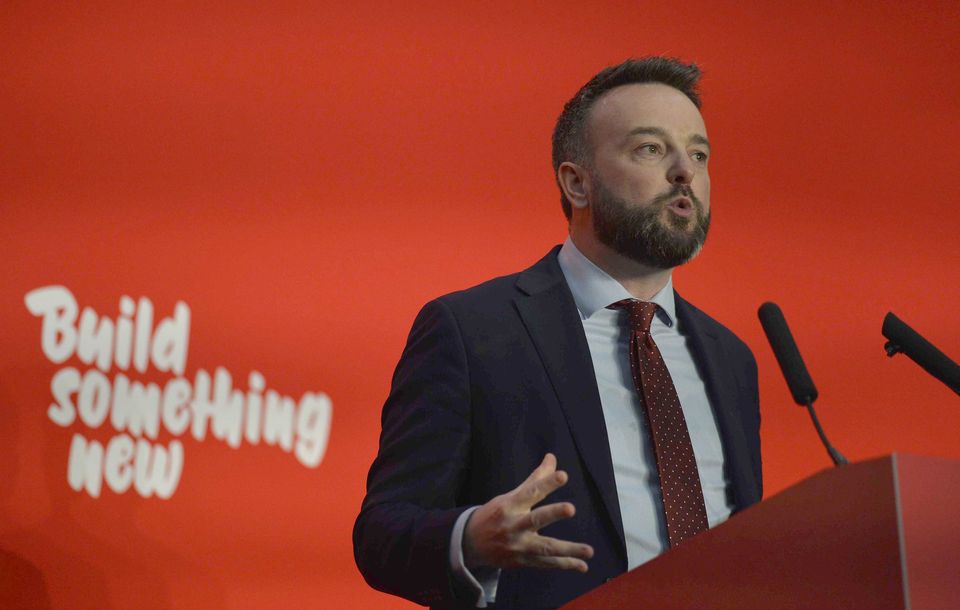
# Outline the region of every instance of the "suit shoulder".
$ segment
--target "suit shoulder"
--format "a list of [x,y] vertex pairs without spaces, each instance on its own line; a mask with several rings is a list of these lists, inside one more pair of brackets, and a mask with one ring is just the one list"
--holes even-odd
[[516,294],[516,285],[520,272],[507,275],[496,277],[471,287],[448,293],[437,297],[434,301],[440,302],[454,309],[473,308],[511,300]]
[[561,247],[557,246],[536,263],[522,271],[493,278],[471,287],[446,294],[432,300],[428,305],[440,303],[457,313],[467,313],[473,311],[498,311],[507,306],[512,307],[511,303],[519,295],[540,290],[564,281],[556,256]]

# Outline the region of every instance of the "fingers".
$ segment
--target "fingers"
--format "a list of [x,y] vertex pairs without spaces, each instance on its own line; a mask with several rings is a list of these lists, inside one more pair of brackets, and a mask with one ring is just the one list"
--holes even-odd
[[588,564],[584,561],[578,559],[561,557],[537,557],[530,560],[525,567],[552,569],[569,570],[584,573],[588,572]]
[[549,537],[537,536],[534,545],[537,555],[544,557],[576,558],[582,560],[587,560],[593,557],[593,550],[591,546],[587,544],[572,542]]
[[527,478],[524,482],[524,484],[541,478],[551,473],[556,470],[556,457],[551,453],[547,453],[540,464]]
[[586,572],[588,567],[586,561],[593,557],[593,550],[590,545],[565,541],[553,538],[538,536],[533,536],[529,541],[524,552],[520,555],[522,564],[531,567],[571,570]]
[[571,502],[557,502],[533,508],[549,495],[568,482],[568,474],[556,470],[557,460],[553,454],[547,453],[540,465],[514,490],[494,498],[476,510],[466,524],[463,541],[464,558],[468,567],[480,565],[502,567],[529,567],[587,572],[587,562],[593,555],[593,548],[588,545],[541,536],[537,532],[541,529],[559,521],[573,517],[577,511]]
[[573,504],[569,502],[563,502],[546,505],[536,508],[525,515],[520,525],[523,528],[533,531],[537,531],[555,522],[575,516],[575,508]]
[[568,477],[565,472],[556,470],[556,457],[548,452],[541,463],[522,484],[513,491],[520,508],[528,510],[559,488],[566,484]]

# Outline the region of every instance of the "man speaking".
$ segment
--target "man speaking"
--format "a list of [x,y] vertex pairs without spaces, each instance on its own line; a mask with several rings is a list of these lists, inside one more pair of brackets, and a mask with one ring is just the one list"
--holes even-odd
[[369,473],[367,493],[354,529],[355,558],[362,574],[373,587],[435,608],[555,608],[654,557],[759,500],[762,493],[756,363],[748,347],[730,331],[683,299],[672,289],[672,269],[691,260],[703,245],[710,223],[709,139],[699,110],[698,67],[667,58],[649,57],[608,67],[592,78],[565,106],[553,133],[553,164],[569,229],[568,239],[527,270],[428,302],[415,320],[383,410],[379,452]]

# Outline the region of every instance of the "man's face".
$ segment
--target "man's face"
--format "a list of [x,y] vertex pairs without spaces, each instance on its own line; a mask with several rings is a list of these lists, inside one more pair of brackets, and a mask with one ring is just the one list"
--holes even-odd
[[588,199],[592,209],[593,227],[598,240],[620,254],[648,266],[664,269],[675,267],[688,261],[698,253],[706,237],[710,220],[709,200],[710,186],[707,163],[710,150],[702,117],[693,103],[681,92],[663,84],[634,84],[616,88],[603,95],[592,109],[588,125],[588,143],[593,152]]

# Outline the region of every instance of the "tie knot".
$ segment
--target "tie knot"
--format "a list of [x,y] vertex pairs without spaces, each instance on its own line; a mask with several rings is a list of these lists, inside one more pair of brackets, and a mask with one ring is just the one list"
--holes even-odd
[[630,324],[634,331],[644,333],[649,333],[652,320],[658,308],[658,304],[632,299],[624,299],[608,306],[609,309],[620,309],[628,311]]

